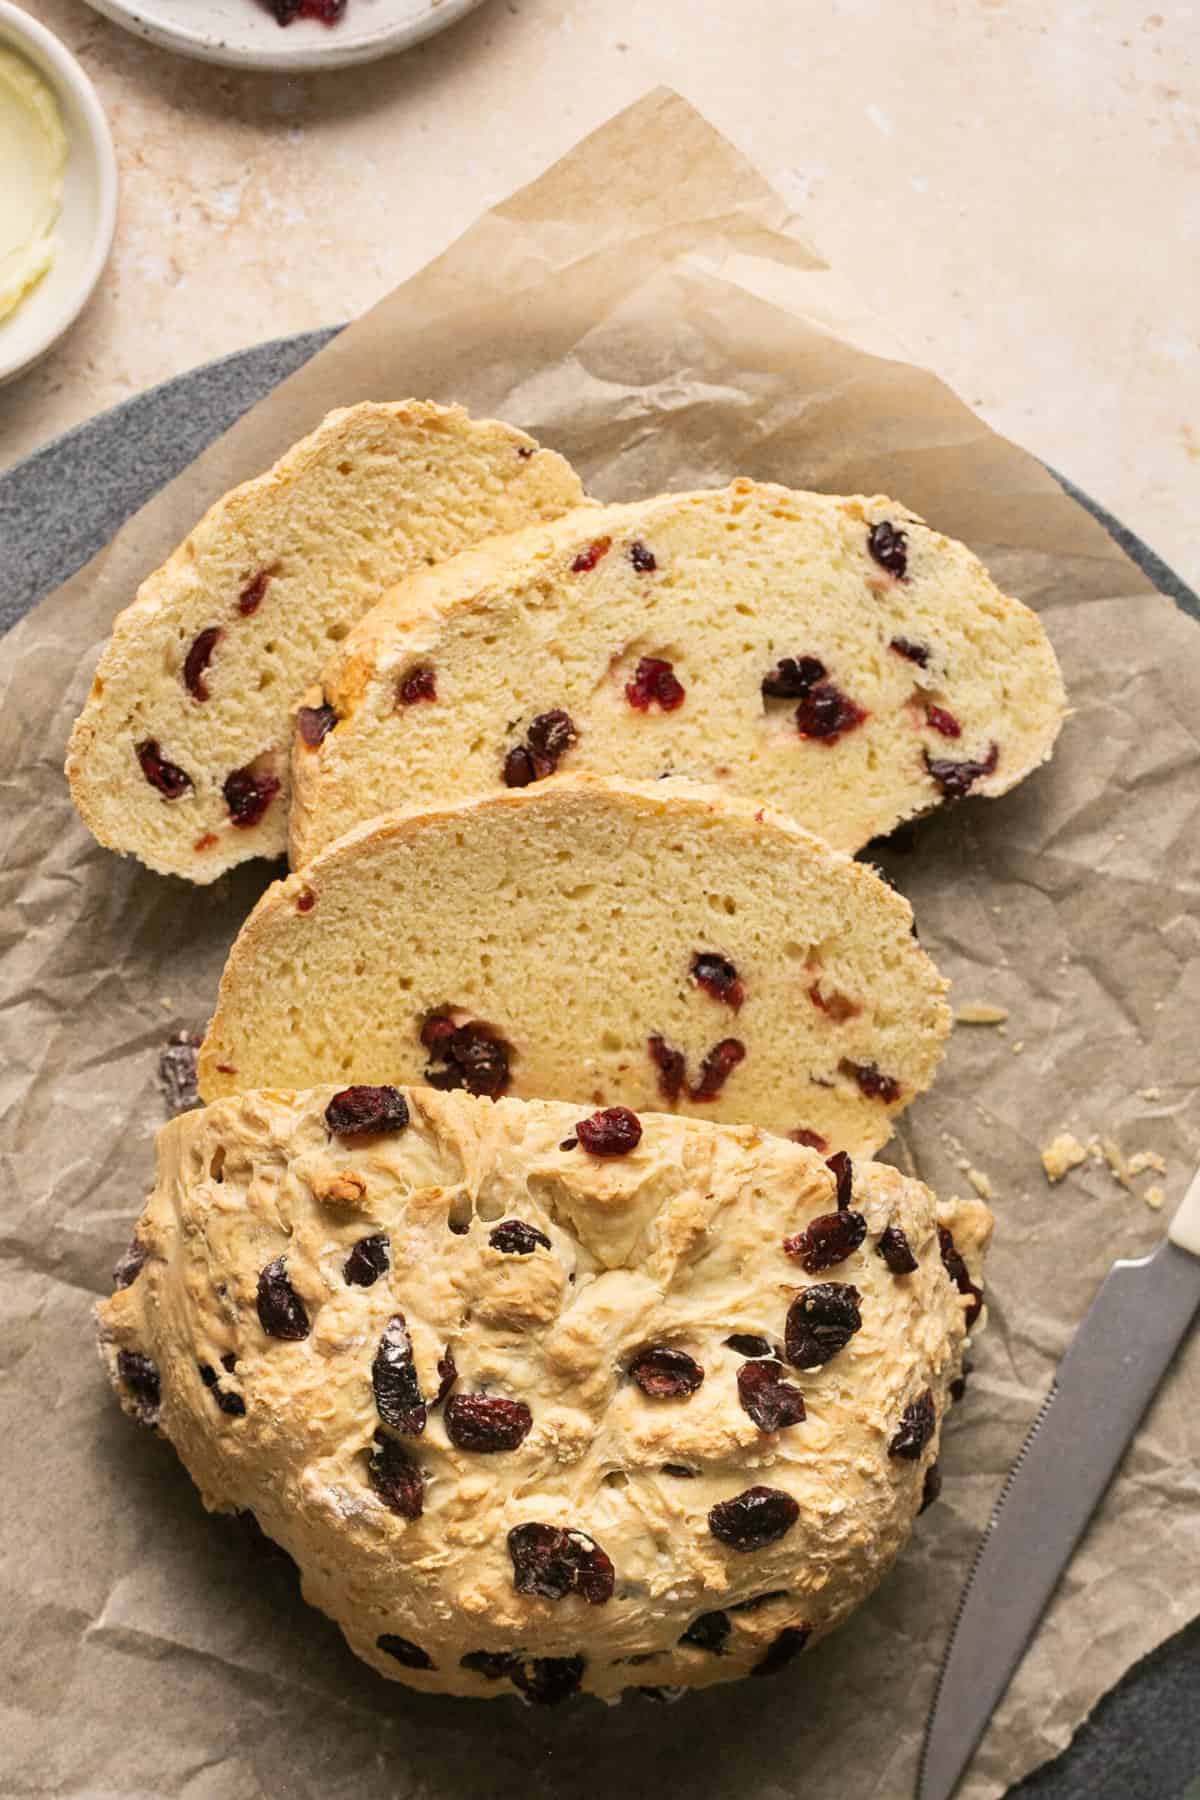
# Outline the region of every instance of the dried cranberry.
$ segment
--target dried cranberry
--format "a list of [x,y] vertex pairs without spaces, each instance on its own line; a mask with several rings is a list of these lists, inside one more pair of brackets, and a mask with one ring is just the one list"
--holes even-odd
[[220,1387],[215,1371],[206,1363],[198,1365],[200,1376],[206,1387],[211,1393],[216,1404],[223,1413],[232,1417],[243,1417],[246,1412],[245,1402],[239,1394],[230,1390],[225,1390]]
[[916,1272],[918,1264],[904,1229],[890,1222],[881,1235],[876,1246],[876,1251],[892,1274],[898,1277]]
[[684,1053],[673,1048],[659,1035],[651,1035],[647,1041],[648,1052],[658,1071],[657,1079],[659,1091],[671,1106],[677,1101],[686,1079],[686,1061]]
[[709,1531],[723,1544],[740,1552],[747,1552],[768,1546],[782,1538],[795,1524],[799,1515],[798,1503],[784,1491],[761,1485],[754,1486],[727,1500],[717,1503],[708,1512]]
[[801,699],[823,680],[827,672],[824,664],[815,657],[805,656],[800,658],[784,658],[762,679],[761,692],[766,699]]
[[785,1327],[785,1353],[792,1366],[807,1369],[822,1366],[843,1349],[862,1324],[859,1308],[860,1293],[853,1285],[830,1282],[812,1285],[800,1291],[790,1306]]
[[888,1452],[890,1457],[916,1461],[932,1437],[936,1428],[936,1413],[931,1389],[926,1389],[916,1400],[908,1404],[902,1412],[900,1425],[889,1443]]
[[296,713],[297,725],[301,739],[307,747],[316,749],[339,720],[334,708],[326,702],[316,707],[301,706]]
[[688,1088],[689,1098],[694,1102],[703,1102],[717,1098],[733,1068],[742,1062],[746,1054],[745,1045],[735,1038],[727,1038],[717,1044],[705,1054],[701,1064],[698,1081]]
[[929,647],[900,636],[891,638],[889,648],[899,655],[921,667],[927,667],[930,655]]
[[577,1655],[568,1657],[533,1658],[520,1662],[512,1671],[511,1678],[514,1685],[533,1704],[555,1706],[574,1695],[580,1688],[585,1665],[584,1657]]
[[643,1134],[643,1128],[637,1115],[626,1107],[619,1106],[598,1111],[589,1117],[577,1122],[575,1129],[578,1141],[589,1154],[602,1157],[622,1156],[631,1153],[638,1145]]
[[921,1503],[918,1510],[921,1514],[937,1501],[942,1491],[942,1477],[938,1463],[935,1461],[928,1466],[925,1473]]
[[860,1247],[866,1236],[866,1220],[860,1212],[847,1209],[817,1217],[801,1232],[782,1241],[786,1253],[799,1259],[808,1273],[815,1274],[844,1260]]
[[668,1463],[662,1465],[661,1472],[674,1478],[683,1478],[690,1479],[695,1477],[696,1471],[683,1465]]
[[944,737],[955,739],[961,737],[961,726],[955,716],[942,707],[929,703],[925,708],[927,724]]
[[279,778],[267,772],[255,772],[251,765],[230,772],[223,784],[223,793],[233,826],[240,828],[251,828],[260,821],[280,786]]
[[240,592],[237,604],[239,612],[246,617],[256,612],[263,598],[272,573],[270,569],[264,569],[256,573]]
[[285,1341],[301,1341],[310,1334],[310,1322],[303,1301],[295,1291],[286,1272],[286,1258],[281,1254],[262,1269],[257,1283],[257,1310],[262,1329],[269,1335]]
[[592,1605],[605,1604],[611,1597],[616,1576],[610,1558],[590,1536],[581,1531],[530,1522],[510,1529],[507,1541],[514,1574],[515,1592],[558,1601],[575,1592]]
[[715,1655],[721,1655],[732,1630],[732,1625],[727,1613],[719,1610],[699,1615],[689,1626],[678,1641],[682,1644],[690,1645]]
[[800,1127],[788,1133],[789,1140],[799,1145],[823,1152],[828,1149],[827,1140],[819,1133],[809,1128]]
[[571,571],[575,573],[591,572],[611,547],[611,537],[602,537],[594,540],[576,555],[571,565]]
[[360,1086],[347,1087],[333,1096],[325,1109],[325,1122],[331,1133],[348,1137],[398,1132],[406,1128],[410,1121],[409,1108],[403,1095],[393,1086]]
[[965,1314],[965,1325],[968,1330],[974,1325],[981,1313],[983,1302],[983,1290],[972,1281],[965,1262],[955,1245],[952,1234],[946,1227],[939,1225],[938,1232],[941,1261],[960,1294],[970,1296],[971,1304]]
[[129,1287],[140,1273],[147,1256],[146,1248],[135,1235],[115,1265],[112,1274],[112,1281],[114,1292]]
[[733,963],[719,954],[708,952],[697,952],[692,959],[690,971],[691,979],[714,998],[736,1011],[741,1007],[745,996],[743,984]]
[[796,724],[801,736],[832,744],[845,734],[863,723],[869,715],[831,682],[821,682],[801,700],[796,712]]
[[732,1335],[724,1340],[726,1346],[732,1349],[739,1355],[751,1358],[766,1357],[774,1354],[774,1348],[767,1338],[754,1334],[739,1334]]
[[481,1394],[458,1394],[449,1398],[445,1406],[444,1417],[447,1434],[457,1448],[471,1452],[486,1454],[512,1451],[519,1447],[533,1426],[530,1408],[523,1402]]
[[368,1465],[369,1484],[392,1512],[413,1521],[422,1516],[424,1499],[424,1480],[421,1472],[397,1441],[377,1429]]
[[169,801],[173,801],[192,791],[193,784],[189,774],[163,757],[157,740],[147,739],[136,745],[136,755],[143,774],[147,782],[154,787]]
[[510,749],[505,756],[502,772],[505,785],[511,788],[522,788],[532,783],[537,777],[532,755],[523,745],[517,745]]
[[209,698],[209,691],[204,675],[213,652],[222,635],[218,627],[210,627],[199,633],[190,646],[183,664],[183,681],[190,694],[199,702],[206,702]]
[[640,573],[656,572],[658,566],[655,555],[641,540],[634,540],[629,547],[629,555],[633,568]]
[[353,1247],[344,1265],[343,1276],[347,1284],[368,1287],[372,1285],[388,1270],[390,1263],[388,1237],[383,1234],[374,1234],[358,1241]]
[[425,1650],[410,1640],[398,1635],[386,1633],[377,1637],[377,1648],[394,1658],[406,1667],[414,1669],[431,1669],[435,1666]]
[[737,1372],[737,1384],[740,1403],[755,1424],[764,1432],[776,1432],[804,1421],[806,1414],[804,1398],[800,1390],[783,1380],[784,1370],[779,1362],[754,1360],[744,1363]]
[[397,701],[399,705],[409,706],[422,702],[434,702],[437,698],[436,673],[432,668],[421,666],[409,671],[400,681],[397,691]]
[[443,1356],[438,1360],[437,1371],[439,1378],[439,1387],[431,1404],[435,1409],[447,1398],[458,1378],[457,1366],[452,1351],[448,1346]]
[[577,732],[568,714],[559,708],[534,717],[527,729],[526,742],[534,760],[535,770],[540,778],[553,773],[562,757],[577,740]]
[[551,1249],[551,1241],[545,1233],[519,1219],[506,1219],[495,1226],[489,1235],[489,1242],[492,1247],[505,1254],[516,1255],[532,1255],[538,1248]]
[[861,1011],[860,1005],[838,990],[832,989],[828,995],[824,993],[818,980],[809,986],[808,995],[813,1004],[835,1023],[841,1023],[858,1016]]
[[459,1666],[480,1675],[489,1680],[498,1680],[511,1674],[520,1661],[519,1656],[513,1652],[472,1651],[461,1656]]
[[992,741],[986,758],[981,761],[955,761],[930,757],[927,750],[924,755],[927,770],[946,798],[961,798],[968,793],[976,781],[993,773],[997,767],[999,754],[998,744]]
[[508,1089],[512,1046],[491,1027],[479,1021],[470,1021],[458,1027],[446,1014],[434,1014],[427,1018],[421,1028],[421,1042],[445,1068],[428,1067],[423,1077],[429,1085],[443,1091],[463,1089],[478,1097],[498,1098]]
[[639,660],[634,677],[625,687],[625,695],[630,707],[646,713],[655,702],[664,713],[676,710],[682,705],[686,696],[686,690],[675,675],[672,662],[664,659],[644,657]]
[[137,1351],[119,1350],[116,1357],[116,1368],[118,1377],[134,1401],[138,1418],[145,1423],[152,1423],[161,1403],[161,1385],[158,1367],[150,1357]]
[[868,551],[877,564],[899,580],[905,579],[907,571],[907,535],[903,529],[894,528],[890,521],[884,520],[871,525],[868,536]]
[[836,1203],[839,1211],[846,1211],[850,1206],[853,1195],[853,1164],[849,1154],[843,1151],[837,1151],[827,1158],[826,1165],[835,1176],[836,1186]]
[[843,1058],[839,1063],[840,1072],[854,1079],[864,1096],[892,1105],[899,1097],[901,1090],[899,1082],[893,1077],[882,1073],[874,1062],[862,1064]]
[[296,901],[297,910],[302,913],[306,913],[312,910],[316,904],[316,895],[311,889],[306,887],[298,895]]
[[372,1364],[372,1385],[378,1413],[385,1424],[406,1435],[417,1436],[425,1430],[427,1414],[420,1388],[404,1314],[396,1313],[390,1320],[382,1337]]
[[668,1347],[656,1346],[640,1351],[628,1366],[628,1374],[643,1393],[654,1399],[678,1398],[687,1397],[696,1391],[704,1381],[704,1370],[689,1354]]
[[811,1628],[807,1625],[786,1627],[779,1632],[763,1657],[749,1672],[754,1676],[768,1676],[783,1668],[803,1651],[811,1634]]

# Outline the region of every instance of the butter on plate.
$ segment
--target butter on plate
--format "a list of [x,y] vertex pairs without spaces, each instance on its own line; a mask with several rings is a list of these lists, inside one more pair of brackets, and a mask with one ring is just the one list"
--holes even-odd
[[50,86],[20,54],[0,48],[0,169],[5,172],[0,184],[0,321],[10,315],[51,266],[54,254],[53,232],[60,212],[68,145],[57,100]]

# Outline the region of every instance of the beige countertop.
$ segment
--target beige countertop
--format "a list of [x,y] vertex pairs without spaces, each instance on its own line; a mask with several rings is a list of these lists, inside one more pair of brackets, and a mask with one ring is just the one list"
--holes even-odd
[[137,390],[245,344],[355,316],[461,232],[489,204],[533,177],[587,131],[661,81],[678,88],[750,157],[795,208],[803,233],[891,322],[913,358],[937,370],[996,427],[1028,446],[1107,505],[1200,586],[1200,4],[1150,10],[1154,0],[907,0],[836,0],[816,8],[753,0],[497,0],[434,40],[381,64],[308,78],[237,74],[167,56],[105,21],[80,0],[27,0],[27,9],[66,41],[95,81],[114,128],[123,185],[116,248],[97,295],[76,328],[34,372],[0,391],[0,467]]

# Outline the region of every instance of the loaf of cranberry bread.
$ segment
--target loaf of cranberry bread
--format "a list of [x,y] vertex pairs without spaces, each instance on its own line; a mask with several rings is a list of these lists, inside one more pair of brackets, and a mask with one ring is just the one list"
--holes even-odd
[[351,826],[398,805],[427,804],[536,781],[554,767],[646,778],[679,773],[780,807],[849,851],[950,796],[1004,793],[1049,756],[1064,713],[1064,691],[1054,652],[1036,615],[998,591],[975,556],[891,500],[810,494],[739,480],[730,487],[569,514],[552,525],[468,553],[401,583],[333,653],[320,688],[306,697],[293,746],[292,864],[298,867]]
[[684,781],[640,784],[569,775],[470,801],[385,817],[358,828],[263,896],[233,946],[198,1065],[204,1098],[280,1083],[415,1081],[482,1094],[671,1110],[762,1126],[831,1149],[870,1153],[890,1136],[891,1116],[931,1083],[949,1025],[944,983],[914,937],[910,906],[869,867],[853,861],[781,814]]
[[280,855],[286,847],[291,712],[331,652],[365,610],[406,573],[445,558],[482,538],[551,519],[582,502],[580,482],[565,460],[505,424],[471,419],[461,408],[411,402],[361,405],[333,413],[271,469],[221,498],[119,616],[71,738],[66,768],[76,806],[97,840],[158,870],[206,883],[246,858]]
[[178,1118],[158,1135],[158,1180],[99,1316],[102,1354],[124,1409],[170,1439],[211,1510],[247,1511],[299,1564],[306,1599],[336,1620],[352,1649],[381,1674],[431,1692],[555,1703],[578,1691],[610,1698],[633,1686],[654,1694],[778,1670],[840,1622],[877,1584],[938,1488],[939,1429],[962,1377],[964,1336],[981,1314],[981,1265],[991,1217],[978,1201],[939,1207],[923,1185],[868,1161],[832,1173],[818,1154],[747,1127],[411,1089],[250,1092]]

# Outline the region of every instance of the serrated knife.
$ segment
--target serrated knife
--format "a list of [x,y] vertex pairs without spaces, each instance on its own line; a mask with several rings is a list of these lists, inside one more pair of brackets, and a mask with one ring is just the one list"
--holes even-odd
[[949,1800],[1031,1639],[1075,1546],[1102,1497],[1200,1303],[1200,1175],[1198,1171],[1159,1248],[1142,1259],[1117,1261],[1106,1277],[1064,1357],[993,1512],[966,1583],[945,1656],[925,1734],[918,1779],[918,1800]]

